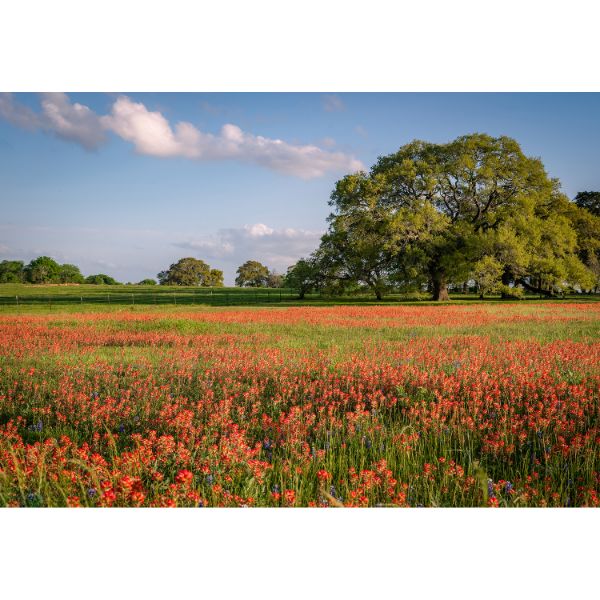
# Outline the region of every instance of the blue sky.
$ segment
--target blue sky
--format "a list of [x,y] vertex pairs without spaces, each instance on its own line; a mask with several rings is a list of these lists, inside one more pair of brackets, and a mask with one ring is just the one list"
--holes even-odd
[[559,178],[570,198],[581,190],[600,190],[600,94],[553,93],[549,94],[400,93],[286,94],[71,93],[67,94],[0,94],[0,258],[29,260],[43,253],[80,266],[84,274],[104,272],[126,282],[154,276],[182,256],[195,256],[224,271],[226,284],[234,281],[236,268],[247,259],[257,259],[280,272],[316,247],[330,209],[326,203],[336,180],[353,169],[370,167],[379,155],[390,153],[415,138],[441,143],[474,131],[517,138],[526,154],[541,157],[550,175]]

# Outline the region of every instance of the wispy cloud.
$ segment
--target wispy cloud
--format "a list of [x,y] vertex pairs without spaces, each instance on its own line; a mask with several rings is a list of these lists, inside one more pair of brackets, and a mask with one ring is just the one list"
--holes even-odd
[[41,94],[41,112],[37,113],[25,106],[16,102],[13,95],[8,93],[1,93],[0,98],[0,116],[15,125],[28,130],[34,130],[41,129],[65,140],[75,142],[88,150],[95,150],[106,141],[106,133],[99,117],[88,107],[78,103],[71,103],[67,95],[62,93],[47,93]]
[[37,113],[26,107],[17,103],[11,94],[0,94],[0,115],[17,126],[29,129],[42,129],[66,140],[75,142],[89,150],[98,148],[106,139],[106,132],[110,131],[133,145],[137,153],[161,158],[178,157],[195,160],[234,160],[254,164],[282,173],[308,179],[322,176],[329,172],[344,172],[362,170],[363,166],[361,162],[348,154],[326,150],[314,145],[291,144],[280,139],[264,137],[250,133],[231,123],[224,124],[218,134],[205,133],[189,122],[177,122],[172,126],[160,111],[150,111],[143,103],[133,101],[127,95],[116,98],[109,115],[98,116],[88,107],[78,103],[71,103],[66,94],[43,94],[41,98],[42,113]]
[[230,263],[241,262],[251,259],[259,260],[268,266],[283,272],[300,258],[309,254],[318,246],[322,231],[312,231],[290,228],[274,229],[262,223],[258,223],[238,228],[221,229],[216,235],[176,242],[172,245],[194,253],[201,258],[212,259],[224,259]]
[[341,98],[336,94],[324,94],[322,98],[324,110],[328,112],[336,112],[344,110],[345,106]]
[[0,93],[0,117],[15,125],[24,129],[33,130],[41,127],[41,120],[37,114],[27,107],[16,102],[12,93]]

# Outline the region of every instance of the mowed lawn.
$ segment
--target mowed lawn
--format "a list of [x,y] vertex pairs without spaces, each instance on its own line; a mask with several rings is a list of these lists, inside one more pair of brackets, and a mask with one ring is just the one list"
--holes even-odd
[[597,506],[600,491],[599,426],[600,350],[600,303],[540,302],[438,305],[221,307],[171,306],[155,307],[91,306],[4,308],[0,313],[0,506],[259,506],[280,507],[303,506],[458,507]]

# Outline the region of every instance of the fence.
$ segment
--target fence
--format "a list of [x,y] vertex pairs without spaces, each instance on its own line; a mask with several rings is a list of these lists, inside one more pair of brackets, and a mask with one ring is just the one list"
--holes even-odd
[[147,305],[193,305],[197,304],[217,306],[263,304],[284,302],[297,299],[297,294],[291,290],[262,290],[258,289],[254,291],[238,291],[196,290],[176,292],[167,291],[149,292],[143,291],[128,293],[128,292],[81,294],[46,294],[0,295],[0,306],[38,305],[43,306],[84,304]]

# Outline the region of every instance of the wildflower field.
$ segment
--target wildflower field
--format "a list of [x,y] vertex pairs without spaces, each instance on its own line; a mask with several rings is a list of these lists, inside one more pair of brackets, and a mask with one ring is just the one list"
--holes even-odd
[[223,506],[537,507],[596,506],[600,503],[599,410],[600,366],[600,303],[496,303],[429,305],[236,308],[139,307],[68,312],[0,312],[0,506],[160,506],[206,507]]

